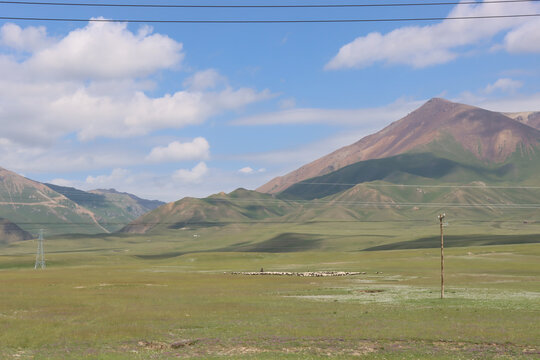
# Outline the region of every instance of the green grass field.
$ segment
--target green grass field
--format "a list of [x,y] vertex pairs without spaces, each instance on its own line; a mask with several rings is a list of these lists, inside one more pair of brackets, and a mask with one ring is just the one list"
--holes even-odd
[[[440,300],[440,255],[436,242],[426,247],[437,226],[414,227],[402,232],[371,224],[356,228],[324,224],[299,225],[290,224],[185,230],[153,237],[129,236],[46,238],[47,270],[33,270],[35,242],[28,241],[1,248],[0,273],[2,294],[0,301],[0,359],[171,359],[175,358],[226,359],[291,359],[356,358],[393,359],[444,358],[448,359],[539,358],[540,352],[540,244],[504,241],[504,233],[533,240],[538,238],[511,224],[488,230],[502,245],[490,245],[490,239],[470,237],[464,248],[462,242],[446,249],[446,299]],[[262,267],[266,271],[291,271],[340,270],[366,272],[357,276],[313,278],[309,277],[232,275],[231,271],[257,271]],[[421,244],[395,250],[362,251],[371,247],[405,241],[413,229]],[[464,225],[452,229],[453,236],[465,238],[470,229]],[[289,238],[303,245],[278,254],[277,247],[287,248]],[[184,341],[175,349],[171,345],[179,341]]]

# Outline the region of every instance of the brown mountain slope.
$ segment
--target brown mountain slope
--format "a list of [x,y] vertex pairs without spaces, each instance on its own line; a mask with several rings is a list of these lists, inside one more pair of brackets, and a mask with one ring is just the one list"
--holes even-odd
[[284,176],[276,178],[256,190],[265,193],[279,193],[293,184],[312,177],[324,175],[356,162],[372,159],[383,158],[400,154],[429,144],[443,137],[449,135],[465,149],[471,152],[481,160],[489,162],[503,162],[509,155],[515,151],[518,144],[523,144],[525,149],[535,146],[540,140],[540,131],[531,128],[502,114],[467,105],[452,102],[442,99],[435,98],[430,100],[420,108],[376,133],[366,137],[355,143],[337,150],[330,154],[312,162]]

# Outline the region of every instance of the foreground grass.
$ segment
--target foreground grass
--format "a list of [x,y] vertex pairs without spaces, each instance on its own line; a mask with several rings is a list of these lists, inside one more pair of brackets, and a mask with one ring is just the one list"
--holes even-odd
[[[41,271],[32,270],[33,257],[31,253],[0,257],[0,280],[2,292],[0,299],[0,358],[71,359],[166,359],[180,357],[203,358],[291,359],[348,358],[362,356],[373,358],[534,358],[540,356],[540,246],[536,244],[447,248],[446,275],[446,300],[439,299],[438,253],[436,249],[360,252],[303,252],[283,254],[259,253],[193,253],[159,259],[142,257],[123,252],[96,251],[48,254],[48,269]],[[230,275],[230,271],[257,271],[262,267],[268,271],[342,270],[367,272],[353,277],[313,278]],[[178,340],[188,340],[178,348],[170,348]]]

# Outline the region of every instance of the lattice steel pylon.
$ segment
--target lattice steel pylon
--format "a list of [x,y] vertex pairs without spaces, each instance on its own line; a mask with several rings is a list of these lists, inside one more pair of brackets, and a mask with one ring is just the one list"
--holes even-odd
[[38,241],[38,246],[37,250],[35,266],[34,269],[39,269],[37,268],[45,269],[46,267],[44,254],[43,241],[43,230],[40,230]]

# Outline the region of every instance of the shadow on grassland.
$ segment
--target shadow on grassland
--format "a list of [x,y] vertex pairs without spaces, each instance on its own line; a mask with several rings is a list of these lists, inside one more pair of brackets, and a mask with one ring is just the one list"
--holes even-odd
[[231,252],[251,252],[274,253],[282,253],[308,251],[320,248],[320,243],[323,239],[314,234],[296,233],[283,233],[259,243],[251,244],[240,243],[238,244],[234,244],[228,247],[216,250],[216,251]]
[[[474,234],[470,235],[450,235],[444,236],[444,247],[461,247],[478,246],[501,245],[517,244],[540,243],[540,234],[518,235],[487,235]],[[440,248],[440,236],[434,236],[432,237],[426,237],[411,241],[400,242],[372,247],[361,250],[363,251],[396,250],[432,248]]]
[[311,250],[318,249],[322,240],[318,235],[299,233],[283,233],[270,239],[254,244],[246,241],[237,243],[223,248],[197,251],[175,252],[170,252],[158,254],[148,254],[134,255],[134,257],[145,260],[158,260],[167,259],[184,255],[190,253],[227,252],[250,252],[273,253],[283,253],[307,251]]
[[190,252],[166,252],[168,253],[152,254],[143,255],[145,254],[136,255],[132,255],[136,258],[142,259],[145,260],[160,260],[172,258],[184,255],[184,254],[188,254]]

